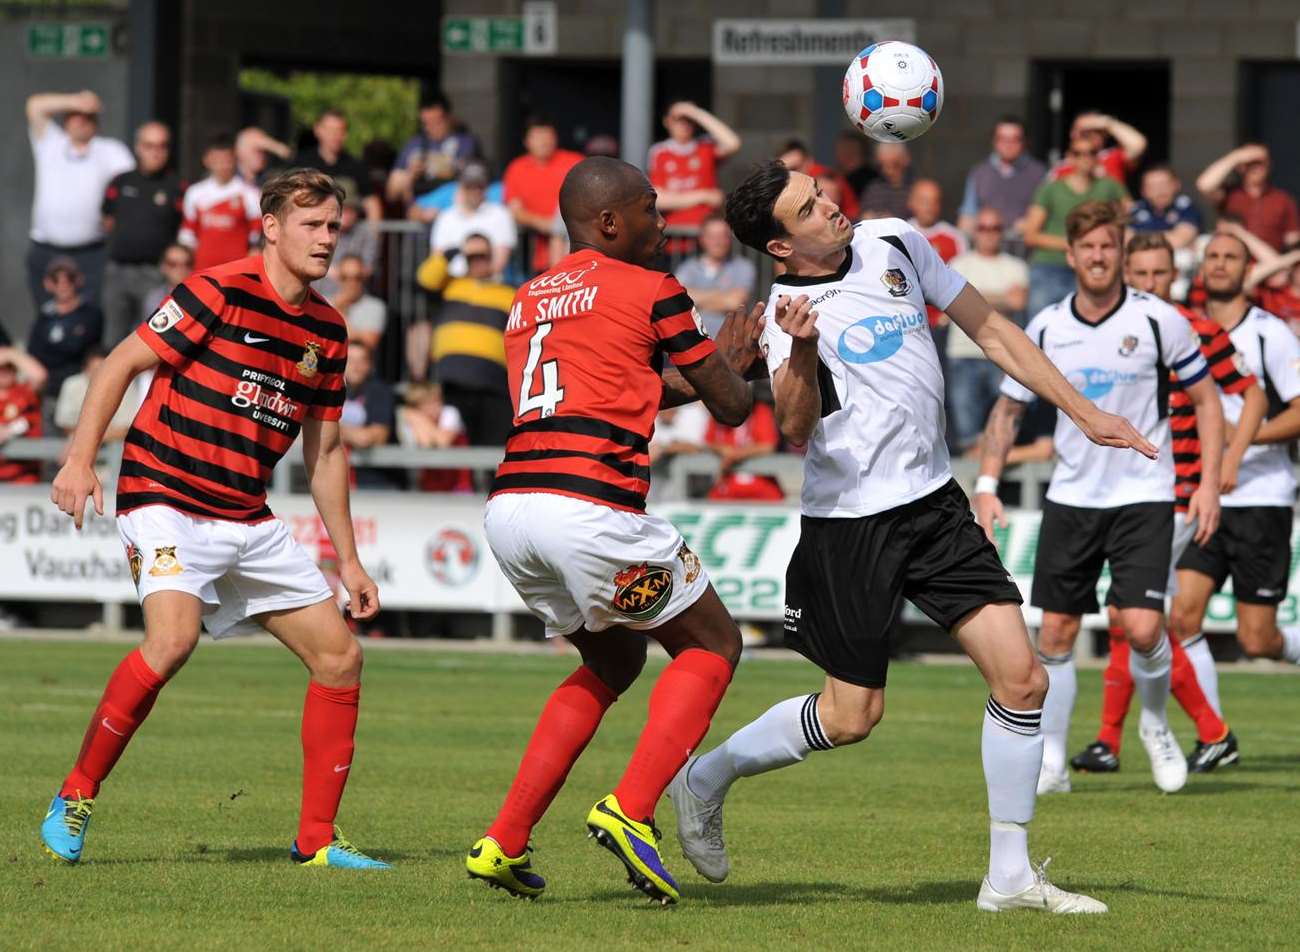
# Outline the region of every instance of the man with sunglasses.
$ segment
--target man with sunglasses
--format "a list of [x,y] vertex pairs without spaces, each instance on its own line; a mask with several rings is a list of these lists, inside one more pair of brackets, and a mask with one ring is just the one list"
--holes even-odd
[[[1300,214],[1293,196],[1271,183],[1271,157],[1267,146],[1260,144],[1247,144],[1228,153],[1209,165],[1196,180],[1197,189],[1217,207],[1221,215],[1242,221],[1248,231],[1265,241],[1278,251],[1288,248],[1300,241]],[[1229,179],[1235,175],[1237,183],[1229,185]]]
[[[1001,250],[1006,227],[1002,215],[994,207],[985,207],[975,215],[973,223],[974,241],[972,249],[951,259],[949,266],[980,292],[995,310],[1020,322],[1028,298],[1029,272],[1024,260]],[[948,376],[947,381],[948,412],[955,445],[963,452],[977,441],[989,411],[996,400],[1003,373],[959,326],[953,325],[947,335]]]
[[1024,243],[1029,250],[1030,282],[1028,309],[1031,314],[1036,314],[1071,293],[1075,287],[1075,273],[1067,262],[1066,218],[1073,209],[1087,201],[1115,201],[1127,204],[1129,196],[1124,186],[1110,177],[1097,175],[1098,148],[1090,137],[1079,136],[1072,139],[1067,155],[1071,163],[1068,174],[1043,183],[1036,193],[1024,221]]
[[98,304],[106,257],[100,207],[107,185],[118,174],[134,167],[135,160],[124,143],[98,134],[102,100],[93,92],[85,90],[77,93],[36,93],[26,100],[26,114],[35,170],[35,180],[27,260],[28,286],[37,309],[52,297],[46,286],[46,268],[55,257],[73,258],[84,278],[85,297]]
[[115,176],[105,190],[101,207],[104,228],[108,233],[108,261],[105,269],[103,299],[105,323],[103,345],[108,351],[128,335],[148,314],[144,314],[144,299],[159,281],[158,263],[168,245],[175,241],[182,222],[182,203],[185,186],[178,175],[169,169],[171,132],[162,122],[149,121],[136,130],[134,146],[136,169]]

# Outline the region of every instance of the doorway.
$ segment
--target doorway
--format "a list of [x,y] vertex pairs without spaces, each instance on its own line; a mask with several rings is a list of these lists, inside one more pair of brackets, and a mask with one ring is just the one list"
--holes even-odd
[[1239,139],[1237,143],[1226,143],[1223,151],[1242,142],[1256,141],[1266,143],[1272,153],[1272,183],[1294,195],[1300,195],[1300,129],[1296,121],[1296,105],[1300,100],[1300,64],[1293,62],[1249,62],[1240,64]]

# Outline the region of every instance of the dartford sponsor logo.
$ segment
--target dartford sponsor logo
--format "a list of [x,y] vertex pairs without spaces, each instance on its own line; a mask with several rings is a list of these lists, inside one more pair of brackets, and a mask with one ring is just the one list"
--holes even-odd
[[906,335],[928,332],[928,321],[925,312],[917,312],[909,314],[867,317],[851,325],[841,333],[837,346],[837,351],[841,359],[848,363],[865,364],[877,362],[891,357],[902,348]]
[[1095,400],[1106,395],[1117,386],[1127,386],[1135,384],[1138,380],[1139,375],[1135,373],[1119,371],[1106,368],[1080,368],[1065,374],[1068,380],[1082,395],[1091,400]]
[[784,606],[784,629],[788,631],[798,632],[798,623],[802,615],[802,609]]

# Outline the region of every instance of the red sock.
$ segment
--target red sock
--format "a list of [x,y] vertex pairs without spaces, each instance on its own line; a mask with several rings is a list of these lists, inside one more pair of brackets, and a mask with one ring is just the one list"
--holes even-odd
[[1108,745],[1117,756],[1120,750],[1124,723],[1134,691],[1134,684],[1129,669],[1129,644],[1122,628],[1112,626],[1109,630],[1109,660],[1103,676],[1103,697],[1101,721],[1101,728],[1098,734],[1098,740]]
[[705,735],[732,676],[732,666],[721,656],[702,649],[692,648],[680,653],[662,672],[651,694],[648,719],[627,768],[614,793],[627,816],[638,821],[649,820],[663,791]]
[[1197,681],[1194,668],[1179,639],[1170,636],[1172,650],[1171,693],[1196,725],[1199,741],[1208,744],[1218,742],[1226,736],[1228,728],[1209,703]]
[[358,717],[360,686],[329,688],[310,680],[306,693],[302,722],[302,742],[304,762],[302,799],[299,828],[296,843],[300,853],[310,855],[333,841],[333,826],[353,760],[355,731]]
[[553,692],[542,712],[505,801],[496,819],[487,832],[508,856],[518,856],[524,851],[532,829],[545,812],[563,784],[571,768],[594,735],[606,710],[618,697],[589,667],[581,666]]
[[75,765],[60,789],[60,797],[97,797],[101,782],[109,775],[136,730],[148,715],[166,679],[154,672],[143,659],[139,649],[135,649],[122,660],[111,676],[88,727]]

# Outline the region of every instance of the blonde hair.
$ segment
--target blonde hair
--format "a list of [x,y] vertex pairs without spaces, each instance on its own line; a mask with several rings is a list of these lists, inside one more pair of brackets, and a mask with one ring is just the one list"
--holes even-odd
[[1126,221],[1125,216],[1118,203],[1099,200],[1090,200],[1082,203],[1074,208],[1066,218],[1066,235],[1068,243],[1072,244],[1084,235],[1098,227],[1109,226],[1117,229],[1121,237]]

